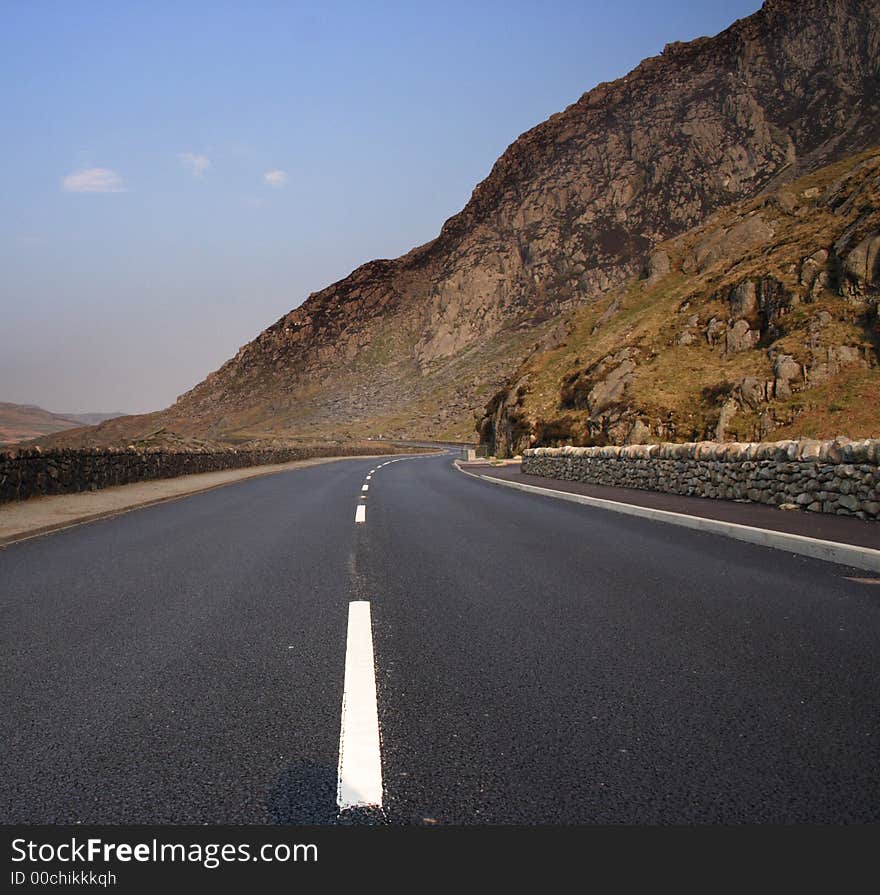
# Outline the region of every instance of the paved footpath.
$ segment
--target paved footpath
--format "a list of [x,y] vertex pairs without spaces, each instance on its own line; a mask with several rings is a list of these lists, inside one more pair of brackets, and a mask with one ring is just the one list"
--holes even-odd
[[469,471],[506,481],[635,505],[782,532],[876,549],[880,549],[880,524],[851,517],[779,509],[770,505],[678,495],[635,489],[595,485],[524,474],[518,465],[495,466],[480,462],[460,464]]

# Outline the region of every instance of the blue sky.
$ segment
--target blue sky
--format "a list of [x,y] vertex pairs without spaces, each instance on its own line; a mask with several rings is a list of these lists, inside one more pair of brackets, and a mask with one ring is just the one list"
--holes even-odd
[[0,122],[0,193],[4,209],[0,219],[0,400],[39,404],[55,411],[143,411],[165,407],[281,315],[372,257],[394,257],[434,237],[514,138],[602,81],[618,78],[668,42],[717,32],[761,5],[755,0],[568,2],[327,3],[261,2],[115,2],[0,0]]

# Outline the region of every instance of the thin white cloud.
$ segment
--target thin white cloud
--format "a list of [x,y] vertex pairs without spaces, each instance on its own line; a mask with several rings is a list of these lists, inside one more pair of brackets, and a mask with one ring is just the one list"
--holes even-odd
[[179,153],[176,157],[189,169],[193,176],[199,178],[203,176],[212,166],[210,159],[205,155],[189,153]]
[[265,173],[263,176],[265,183],[274,188],[280,188],[285,186],[288,180],[288,176],[286,172],[282,170],[273,170]]
[[68,192],[85,193],[116,193],[125,191],[123,178],[115,171],[105,168],[91,168],[77,171],[66,176],[63,180],[63,189]]

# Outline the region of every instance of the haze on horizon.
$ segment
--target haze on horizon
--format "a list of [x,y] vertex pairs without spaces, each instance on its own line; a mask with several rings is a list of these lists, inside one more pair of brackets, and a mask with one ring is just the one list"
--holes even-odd
[[638,2],[452,3],[440,7],[384,3],[371,9],[354,3],[150,4],[6,2],[0,45],[0,106],[5,138],[0,145],[2,308],[0,401],[35,404],[56,412],[147,411],[165,407],[291,308],[372,258],[397,256],[437,235],[444,220],[459,211],[500,154],[521,133],[568,105],[599,82],[618,78],[669,42],[715,33],[761,6],[758,0]]

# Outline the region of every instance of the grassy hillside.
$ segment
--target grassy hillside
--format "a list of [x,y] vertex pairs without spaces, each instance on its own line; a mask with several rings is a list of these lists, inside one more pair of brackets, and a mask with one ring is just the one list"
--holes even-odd
[[561,339],[548,350],[536,350],[502,392],[490,403],[482,423],[482,438],[500,452],[520,450],[528,444],[591,444],[711,438],[739,440],[788,437],[877,436],[880,432],[880,394],[878,302],[880,295],[880,151],[871,150],[797,180],[776,193],[734,205],[710,217],[705,224],[659,246],[642,276],[569,316]]

